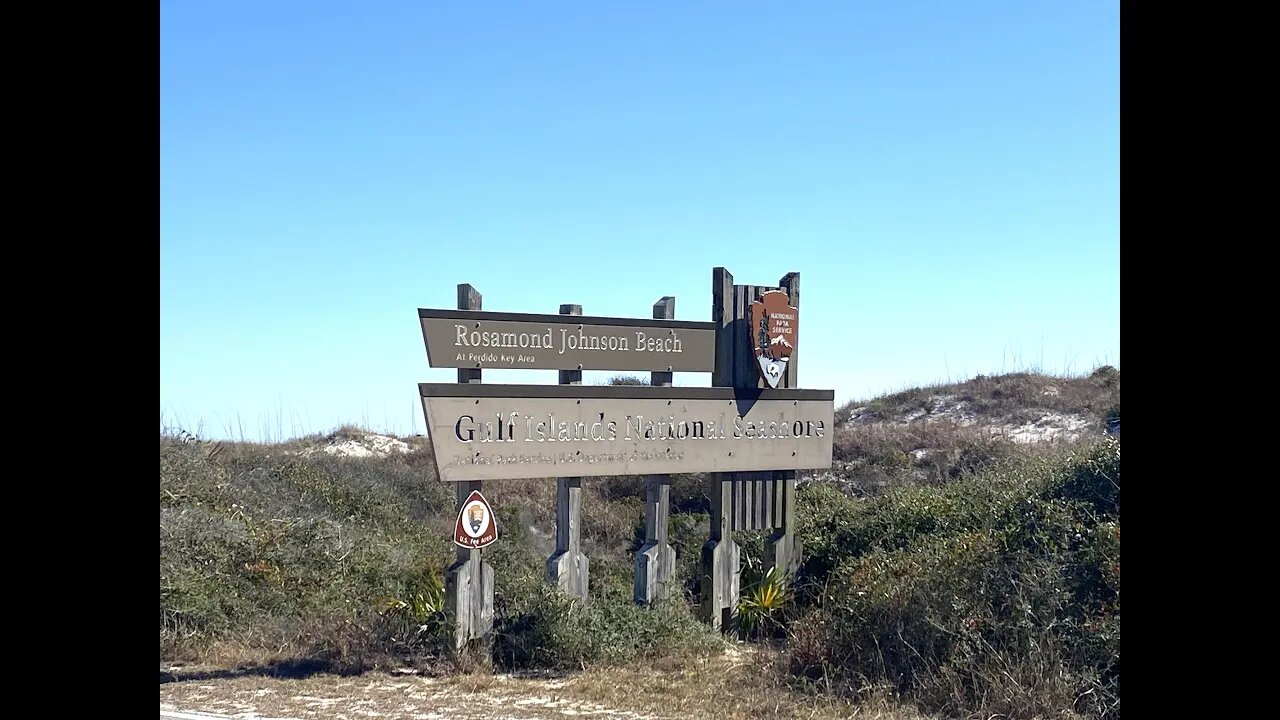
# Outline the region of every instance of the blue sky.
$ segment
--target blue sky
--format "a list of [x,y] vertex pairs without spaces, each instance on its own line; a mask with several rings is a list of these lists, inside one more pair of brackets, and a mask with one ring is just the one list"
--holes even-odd
[[[837,403],[922,384],[1027,368],[1074,374],[1119,361],[1119,8],[1116,2],[539,2],[165,2],[160,3],[160,406],[163,422],[214,437],[279,439],[354,423],[404,434],[424,427],[415,383],[453,381],[454,370],[428,368],[415,310],[453,307],[458,282],[477,286],[488,310],[555,313],[560,303],[580,303],[588,315],[648,317],[657,298],[675,295],[678,319],[710,320],[712,267],[725,265],[740,283],[773,284],[789,270],[802,273],[802,386],[835,389]],[[555,371],[490,371],[485,382],[556,383]],[[677,385],[709,385],[707,375],[683,374]],[[603,382],[611,373],[587,373],[586,383]]]

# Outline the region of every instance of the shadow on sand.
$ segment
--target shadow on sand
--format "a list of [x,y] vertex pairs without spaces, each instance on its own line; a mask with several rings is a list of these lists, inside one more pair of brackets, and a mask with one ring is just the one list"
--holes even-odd
[[262,665],[254,665],[225,669],[186,669],[179,667],[160,670],[160,683],[225,679],[259,676],[287,679],[303,679],[319,674],[328,674],[344,676],[358,675],[372,668],[355,667],[317,659],[294,659],[274,662]]
[[[306,658],[276,661],[271,663],[248,665],[232,668],[184,668],[180,666],[160,669],[160,684],[178,682],[232,679],[247,677],[269,677],[281,679],[304,679],[317,675],[357,676],[369,672],[388,672],[394,674],[439,677],[459,674],[459,670],[446,665],[427,668],[402,668],[390,669],[373,666],[359,666],[320,659]],[[545,669],[507,669],[494,668],[492,672],[516,679],[557,679],[575,674],[571,671]]]

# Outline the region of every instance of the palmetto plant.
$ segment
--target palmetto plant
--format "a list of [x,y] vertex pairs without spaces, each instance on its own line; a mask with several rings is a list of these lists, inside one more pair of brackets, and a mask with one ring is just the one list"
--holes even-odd
[[425,632],[442,622],[445,611],[444,587],[438,578],[432,578],[432,582],[424,589],[408,594],[406,598],[387,597],[380,603],[383,615],[396,615],[417,626],[418,632]]
[[442,587],[432,586],[426,590],[414,593],[407,604],[407,610],[412,618],[419,621],[424,621],[444,612],[444,593]]
[[738,605],[739,625],[745,637],[749,637],[777,622],[776,616],[793,598],[788,576],[774,567],[757,582],[743,592]]

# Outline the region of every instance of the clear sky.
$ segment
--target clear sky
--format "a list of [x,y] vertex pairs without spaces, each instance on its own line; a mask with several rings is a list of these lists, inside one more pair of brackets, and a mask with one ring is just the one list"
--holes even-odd
[[[485,310],[555,313],[560,303],[579,303],[589,315],[649,317],[654,301],[674,294],[677,319],[710,320],[712,267],[726,266],[741,284],[774,284],[789,270],[802,273],[801,385],[835,390],[837,403],[928,383],[1021,369],[1076,374],[1119,361],[1119,4],[1112,2],[939,1],[719,2],[205,2],[162,0],[160,24],[160,408],[163,422],[218,438],[279,439],[354,424],[405,434],[424,428],[415,383],[453,381],[455,370],[428,368],[416,310],[455,307],[457,283],[471,283],[483,293]],[[555,371],[488,371],[485,382],[556,383]],[[709,375],[677,374],[676,385],[709,385]],[[587,373],[586,383],[604,382],[612,373]]]

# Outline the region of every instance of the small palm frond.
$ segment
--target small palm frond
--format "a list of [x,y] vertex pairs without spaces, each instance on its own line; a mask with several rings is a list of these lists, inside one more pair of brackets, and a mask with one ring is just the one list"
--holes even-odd
[[769,620],[793,599],[789,578],[775,567],[771,569],[760,581],[744,592],[739,602],[738,611],[739,626],[747,635],[751,635],[761,624]]

